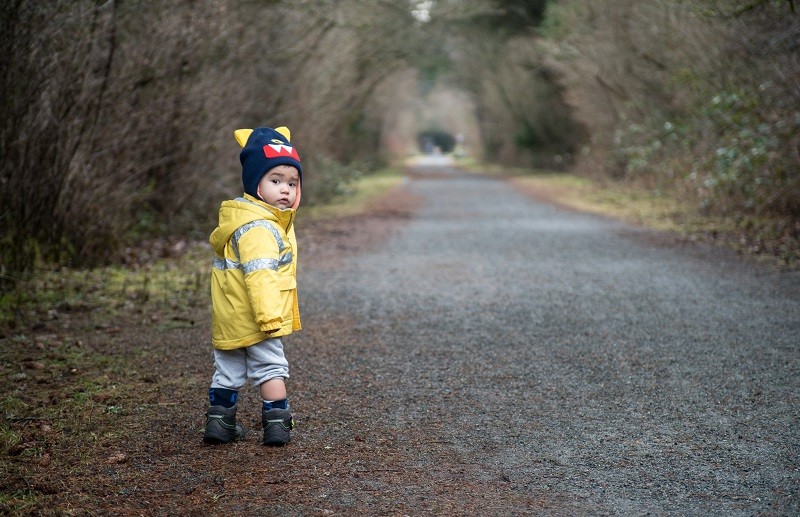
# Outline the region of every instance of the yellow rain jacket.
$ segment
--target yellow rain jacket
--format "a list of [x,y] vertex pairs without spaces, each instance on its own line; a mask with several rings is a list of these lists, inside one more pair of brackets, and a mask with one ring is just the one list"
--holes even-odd
[[292,209],[283,210],[273,207],[245,193],[242,198],[222,202],[219,214],[219,225],[212,233],[209,239],[215,253],[211,278],[212,322],[212,343],[215,348],[223,350],[245,347],[269,338],[284,336],[301,329],[296,288],[297,247],[293,223],[296,212]]

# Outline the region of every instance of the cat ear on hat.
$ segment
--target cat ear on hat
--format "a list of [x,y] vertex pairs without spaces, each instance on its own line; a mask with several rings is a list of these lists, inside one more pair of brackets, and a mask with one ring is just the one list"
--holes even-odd
[[287,142],[290,142],[291,138],[291,134],[289,129],[285,126],[280,126],[282,127],[275,128],[275,131],[285,137]]
[[[234,136],[240,147],[244,148],[250,136],[254,130],[252,129],[239,129],[234,131]],[[274,129],[275,131],[285,137],[287,142],[291,142],[291,133],[287,126],[282,126]]]
[[239,129],[234,132],[234,136],[236,140],[242,148],[244,148],[250,135],[251,135],[254,129]]

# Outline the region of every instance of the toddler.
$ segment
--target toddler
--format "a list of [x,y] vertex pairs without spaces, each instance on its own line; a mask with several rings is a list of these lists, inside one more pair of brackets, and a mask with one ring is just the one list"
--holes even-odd
[[298,153],[290,143],[290,133],[287,127],[235,130],[234,135],[242,149],[240,155],[244,193],[242,197],[222,202],[219,213],[219,224],[209,237],[215,256],[211,273],[212,339],[215,369],[209,392],[210,401],[203,440],[210,444],[221,444],[244,438],[245,431],[236,421],[238,390],[249,380],[259,389],[262,400],[263,445],[282,446],[289,442],[293,422],[284,381],[290,376],[281,338],[301,328],[296,288],[297,247],[293,222],[301,195],[302,169]]

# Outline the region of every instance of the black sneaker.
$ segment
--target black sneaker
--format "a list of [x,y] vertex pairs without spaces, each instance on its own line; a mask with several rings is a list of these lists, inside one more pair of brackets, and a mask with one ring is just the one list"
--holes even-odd
[[262,410],[262,420],[264,435],[262,444],[269,446],[283,446],[291,441],[290,432],[294,425],[291,412],[287,409],[273,409],[269,410]]
[[206,416],[207,417],[203,441],[208,444],[221,444],[228,443],[232,441],[244,439],[245,435],[245,431],[243,427],[236,423],[236,406],[229,408],[225,408],[221,406],[210,406],[207,411]]

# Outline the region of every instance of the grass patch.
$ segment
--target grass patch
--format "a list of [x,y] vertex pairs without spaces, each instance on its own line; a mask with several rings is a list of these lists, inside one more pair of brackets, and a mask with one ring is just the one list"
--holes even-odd
[[332,217],[339,217],[356,215],[363,212],[371,202],[402,183],[404,176],[398,169],[384,169],[375,173],[360,178],[351,184],[346,194],[336,196],[329,203],[303,208],[301,217],[307,217],[311,219],[318,219]]
[[0,510],[2,510],[10,515],[32,515],[29,513],[36,503],[37,499],[35,495],[31,493],[30,489],[25,488],[23,489],[18,489],[8,493],[0,492]]
[[681,229],[681,220],[685,220],[688,214],[675,199],[656,193],[638,189],[616,185],[600,185],[586,178],[562,173],[544,173],[533,176],[515,177],[513,181],[524,188],[532,189],[554,199],[559,203],[574,209],[616,218],[658,229],[675,231]]
[[20,433],[10,428],[5,422],[0,425],[0,455],[7,455],[9,451],[20,444],[22,440]]
[[17,288],[0,296],[0,337],[25,329],[36,329],[54,320],[65,319],[76,313],[87,313],[94,325],[116,320],[117,315],[124,313],[126,317],[148,317],[168,309],[177,309],[183,307],[197,307],[207,302],[208,294],[210,250],[203,242],[188,246],[188,250],[177,258],[167,259],[150,259],[143,264],[110,266],[92,269],[75,269],[56,266],[42,266],[35,276],[18,281]]
[[99,345],[91,346],[65,333],[21,334],[0,340],[0,418],[0,469],[9,474],[5,477],[0,476],[0,514],[28,515],[28,508],[37,508],[40,513],[56,493],[60,493],[59,479],[62,474],[79,476],[110,454],[106,445],[114,441],[101,438],[119,430],[125,414],[124,408],[139,402],[143,395],[153,398],[154,391],[131,367],[130,358],[118,350],[110,351],[104,338]]
[[654,229],[672,232],[690,240],[700,240],[723,245],[762,261],[790,269],[797,269],[800,265],[800,242],[797,237],[797,222],[762,216],[726,216],[703,214],[694,205],[681,201],[666,193],[635,186],[604,181],[600,182],[566,173],[529,173],[512,177],[512,181],[523,189],[529,189],[539,195],[569,208],[614,218]]

